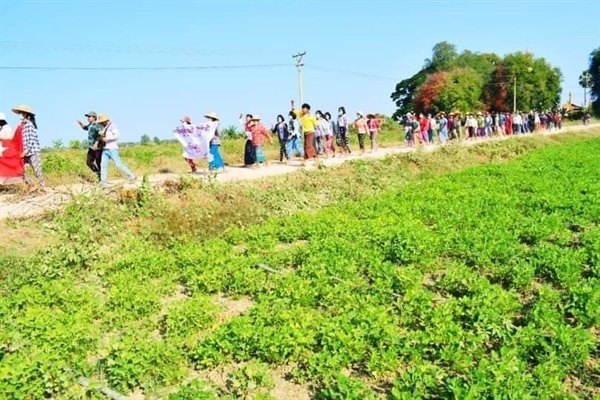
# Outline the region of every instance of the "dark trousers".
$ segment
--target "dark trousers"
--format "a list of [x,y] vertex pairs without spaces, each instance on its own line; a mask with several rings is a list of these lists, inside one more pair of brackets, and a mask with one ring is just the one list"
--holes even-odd
[[287,140],[286,140],[279,138],[280,152],[280,162],[282,162],[284,158],[287,160],[291,159],[290,158],[287,151]]
[[100,172],[102,156],[102,149],[94,150],[90,148],[88,149],[86,165],[100,178]]

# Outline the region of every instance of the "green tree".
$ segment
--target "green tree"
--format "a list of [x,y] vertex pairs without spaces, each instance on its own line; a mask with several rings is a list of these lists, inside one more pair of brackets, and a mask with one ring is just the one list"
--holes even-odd
[[70,139],[68,147],[71,149],[79,149],[81,148],[81,144],[79,140],[75,139],[71,140]]
[[153,138],[153,142],[157,145],[160,145],[161,144],[161,140],[156,136]]
[[426,59],[424,69],[430,72],[446,71],[456,66],[458,55],[455,45],[449,43],[445,41],[434,45],[431,59]]
[[150,136],[146,134],[145,134],[141,136],[140,142],[142,145],[146,145],[150,143],[151,141]]
[[427,77],[427,73],[422,70],[416,74],[409,78],[402,81],[397,84],[395,90],[391,96],[397,107],[397,109],[393,116],[394,118],[405,114],[413,110],[413,101],[418,89],[425,81]]
[[435,102],[435,107],[440,111],[448,111],[459,110],[465,112],[474,112],[482,109],[483,105],[482,101],[483,79],[481,75],[471,68],[460,68],[449,73],[444,85]]
[[593,111],[595,115],[600,116],[600,46],[590,54],[589,63],[589,72],[591,77],[590,94],[590,100]]
[[[516,108],[521,111],[554,109],[558,105],[560,98],[562,75],[561,71],[557,68],[553,68],[544,58],[535,58],[529,53],[517,52],[506,56],[503,61],[506,73],[505,82],[512,82],[508,87],[509,101],[513,101],[514,91],[516,85]],[[511,104],[509,109],[513,108]]]

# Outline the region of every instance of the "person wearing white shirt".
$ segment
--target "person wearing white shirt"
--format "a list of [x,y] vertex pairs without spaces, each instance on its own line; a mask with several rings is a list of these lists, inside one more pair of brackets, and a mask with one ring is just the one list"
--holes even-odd
[[521,113],[515,113],[513,117],[513,129],[515,134],[519,134],[523,133],[523,129],[522,124],[523,124],[523,120],[520,114]]
[[[136,178],[134,174],[130,171],[128,167],[124,165],[120,158],[118,147],[119,130],[115,124],[111,122],[109,116],[105,114],[101,114],[96,122],[102,126],[102,140],[104,144],[101,165],[101,176],[100,185],[106,185],[107,181],[108,164],[111,159],[114,162],[116,167],[126,175],[130,181],[134,181]],[[96,149],[101,145],[97,141],[92,148]]]

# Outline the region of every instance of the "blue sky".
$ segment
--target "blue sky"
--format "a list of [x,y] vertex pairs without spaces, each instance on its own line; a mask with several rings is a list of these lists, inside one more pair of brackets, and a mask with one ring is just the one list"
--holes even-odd
[[304,74],[304,99],[315,108],[334,111],[342,104],[352,113],[356,111],[392,113],[395,107],[390,97],[396,82],[418,72],[436,42],[448,41],[463,49],[502,54],[527,49],[563,70],[564,99],[571,90],[577,103],[581,103],[583,92],[577,82],[579,74],[586,68],[589,53],[600,44],[600,1],[311,1],[84,1],[54,1],[0,0],[0,66],[73,67],[200,67],[266,65],[271,67],[179,70],[0,70],[0,111],[7,113],[13,126],[17,121],[9,109],[18,104],[27,103],[37,112],[41,140],[45,146],[59,138],[65,141],[86,136],[74,123],[90,110],[108,113],[120,128],[123,140],[136,141],[143,134],[171,139],[171,129],[185,113],[198,120],[211,109],[219,113],[224,125],[237,124],[238,113],[260,113],[268,125],[279,113],[287,113],[291,97],[298,98],[297,74],[291,54],[306,51]]

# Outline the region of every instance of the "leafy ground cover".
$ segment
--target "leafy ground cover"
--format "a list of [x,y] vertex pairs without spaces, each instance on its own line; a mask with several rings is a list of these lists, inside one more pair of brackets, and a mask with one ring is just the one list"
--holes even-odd
[[[0,392],[10,398],[75,397],[85,394],[76,381],[80,375],[124,393],[143,391],[146,395],[176,399],[216,398],[268,398],[274,394],[273,370],[286,367],[286,378],[311,390],[312,397],[324,399],[413,398],[581,398],[597,396],[600,379],[598,342],[600,311],[600,183],[596,177],[600,162],[600,140],[591,139],[542,148],[509,162],[486,165],[373,190],[368,196],[349,195],[323,208],[297,212],[252,226],[229,227],[223,234],[195,232],[200,240],[173,241],[140,236],[114,223],[100,201],[96,212],[89,212],[89,204],[72,205],[61,214],[65,240],[31,258],[3,257],[0,272]],[[374,178],[377,170],[395,162],[392,158],[374,163],[356,162],[352,167]],[[228,379],[219,386],[205,372],[226,367]],[[148,213],[143,195],[128,212]],[[233,314],[226,304],[236,301],[247,305]]]

